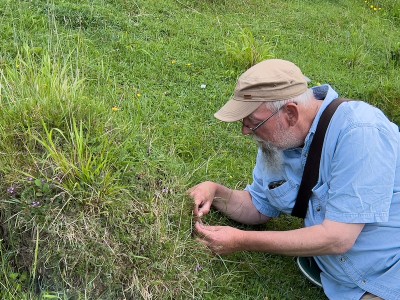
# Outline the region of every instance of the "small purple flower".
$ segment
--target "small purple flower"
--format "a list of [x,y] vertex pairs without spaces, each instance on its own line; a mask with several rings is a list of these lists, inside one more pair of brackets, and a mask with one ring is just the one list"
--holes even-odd
[[197,265],[195,268],[195,272],[199,272],[204,269],[203,268],[201,265]]
[[41,206],[40,202],[36,201],[33,201],[31,205],[32,207],[37,208],[35,207],[40,207]]
[[8,188],[7,191],[10,195],[14,195],[16,192],[15,187],[12,186]]
[[30,182],[33,182],[34,180],[34,178],[33,177],[29,177],[26,179]]

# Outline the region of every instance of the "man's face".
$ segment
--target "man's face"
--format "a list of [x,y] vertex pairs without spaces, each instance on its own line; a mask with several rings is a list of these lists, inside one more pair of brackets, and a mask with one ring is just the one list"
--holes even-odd
[[[298,147],[302,145],[304,141],[301,137],[297,136],[295,132],[294,127],[287,124],[283,118],[279,118],[275,123],[270,125],[275,125],[272,130],[271,137],[269,141],[272,145],[281,150],[285,150]],[[269,140],[264,140],[267,142]]]
[[[258,138],[256,140],[261,140],[281,150],[284,150],[297,147],[303,144],[303,138],[295,134],[295,126],[289,124],[287,113],[287,105],[285,105],[277,111],[270,111],[263,103],[259,108],[247,117],[243,119],[242,133],[245,135],[252,135]],[[259,124],[263,124],[260,127]]]
[[[278,113],[269,110],[263,105],[254,112],[243,120],[242,133],[246,135],[253,135],[254,139],[257,141],[265,156],[266,162],[268,167],[275,170],[279,170],[281,168],[283,160],[283,155],[282,151],[288,149],[298,147],[303,144],[304,140],[295,134],[294,126],[290,126],[287,120],[286,111],[284,106]],[[273,116],[255,131],[251,130],[255,126],[267,118],[269,116]]]

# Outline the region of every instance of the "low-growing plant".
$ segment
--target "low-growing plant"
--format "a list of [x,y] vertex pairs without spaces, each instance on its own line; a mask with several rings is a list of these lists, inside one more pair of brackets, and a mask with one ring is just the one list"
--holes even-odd
[[[89,190],[92,195],[95,190],[98,194],[93,197],[81,197],[84,199],[92,199],[90,201],[107,201],[106,199],[120,192],[124,188],[119,185],[116,176],[119,173],[114,164],[116,160],[112,153],[113,149],[112,145],[108,140],[106,134],[96,138],[91,137],[90,127],[84,130],[82,121],[78,124],[73,117],[67,134],[57,128],[48,129],[44,122],[43,125],[45,136],[43,137],[34,133],[31,134],[32,138],[36,140],[44,149],[44,158],[34,157],[35,161],[43,161],[43,169],[46,174],[40,174],[46,177],[50,176],[51,180],[59,185],[63,190],[72,195],[79,193],[85,190]],[[43,173],[42,169],[37,171]]]
[[22,293],[25,286],[27,286],[27,282],[29,282],[27,272],[20,273],[14,272],[10,264],[11,261],[9,252],[8,254],[5,248],[4,250],[3,239],[0,239],[0,299],[14,299],[14,297],[19,297]]
[[273,46],[268,42],[264,36],[261,37],[255,36],[251,30],[246,28],[241,31],[234,39],[226,39],[225,44],[225,52],[227,59],[228,65],[233,68],[243,70],[248,68],[261,61],[274,57]]
[[393,62],[396,66],[400,67],[400,42],[399,42],[390,50],[390,54],[389,61]]
[[366,54],[363,46],[356,46],[350,45],[350,50],[349,52],[345,54],[344,62],[346,63],[349,68],[354,68],[363,64],[366,58],[367,54]]
[[375,0],[364,0],[366,6],[370,11],[374,13],[378,13],[384,16],[396,24],[400,24],[400,3],[396,0],[377,1]]

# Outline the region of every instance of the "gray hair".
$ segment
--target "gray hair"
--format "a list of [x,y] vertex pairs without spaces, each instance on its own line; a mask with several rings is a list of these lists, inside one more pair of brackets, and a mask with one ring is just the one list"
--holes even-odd
[[278,110],[286,104],[291,102],[295,102],[306,107],[310,104],[311,100],[315,98],[314,97],[313,91],[310,87],[307,91],[302,94],[291,99],[275,101],[271,101],[265,102],[265,105],[269,110],[274,111]]

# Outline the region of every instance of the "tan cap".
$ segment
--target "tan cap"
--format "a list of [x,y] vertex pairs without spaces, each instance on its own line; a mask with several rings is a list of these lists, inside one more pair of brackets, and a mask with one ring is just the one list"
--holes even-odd
[[255,65],[249,69],[239,77],[235,90],[234,95],[214,116],[218,119],[225,122],[234,122],[242,119],[254,112],[263,102],[276,101],[291,99],[304,93],[308,88],[307,84],[308,78],[304,76],[299,68],[291,62],[279,59],[269,59]]

